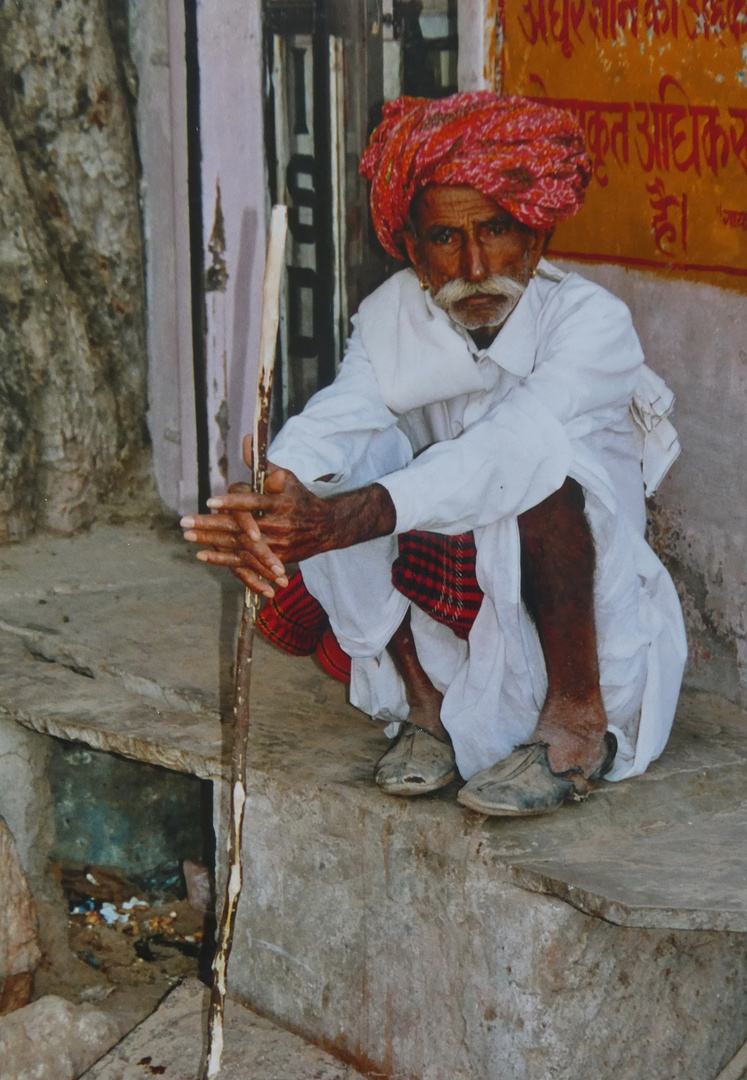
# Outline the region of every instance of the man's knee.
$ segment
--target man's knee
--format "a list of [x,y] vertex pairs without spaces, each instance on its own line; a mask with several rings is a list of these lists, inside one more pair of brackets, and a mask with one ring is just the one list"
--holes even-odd
[[518,521],[522,545],[557,535],[558,530],[564,531],[569,527],[580,527],[588,531],[588,525],[585,515],[585,497],[583,489],[579,483],[568,476],[562,486],[540,503],[519,515]]

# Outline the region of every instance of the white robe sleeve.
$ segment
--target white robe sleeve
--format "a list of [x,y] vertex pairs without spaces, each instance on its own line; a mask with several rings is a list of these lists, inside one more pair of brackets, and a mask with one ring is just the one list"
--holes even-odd
[[[354,477],[354,486],[359,486],[391,469],[391,448],[396,443],[396,460],[411,460],[412,452],[408,439],[397,426],[397,416],[382,401],[376,376],[361,344],[359,332],[354,330],[344,359],[333,383],[313,396],[300,414],[289,419],[269,448],[268,458],[273,464],[291,470],[305,486],[322,497],[346,490]],[[329,481],[319,481],[322,476],[331,476]]]
[[626,305],[590,284],[588,289],[576,287],[577,296],[572,304],[551,298],[543,307],[537,327],[537,350],[534,370],[487,413],[455,439],[433,445],[403,469],[378,481],[389,490],[397,511],[397,533],[416,528],[454,534],[520,514],[557,490],[572,470],[578,440],[609,425],[624,422],[644,358]]

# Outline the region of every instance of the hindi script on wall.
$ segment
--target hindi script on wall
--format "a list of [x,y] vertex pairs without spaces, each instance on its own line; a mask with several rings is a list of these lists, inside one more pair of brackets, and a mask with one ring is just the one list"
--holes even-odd
[[504,0],[503,92],[528,95],[562,105],[575,115],[583,127],[594,169],[584,212],[558,229],[550,249],[556,255],[695,274],[747,290],[747,0]]

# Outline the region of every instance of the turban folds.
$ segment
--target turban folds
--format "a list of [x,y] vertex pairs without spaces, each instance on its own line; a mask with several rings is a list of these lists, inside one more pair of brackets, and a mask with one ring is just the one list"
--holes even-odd
[[403,234],[407,227],[410,202],[428,184],[467,185],[494,199],[518,221],[534,229],[548,229],[580,210],[591,173],[582,131],[572,116],[562,109],[519,96],[502,97],[490,91],[475,91],[438,99],[401,97],[384,105],[382,121],[373,133],[359,165],[361,174],[372,181],[371,204],[375,230],[384,248],[397,259],[404,256]]

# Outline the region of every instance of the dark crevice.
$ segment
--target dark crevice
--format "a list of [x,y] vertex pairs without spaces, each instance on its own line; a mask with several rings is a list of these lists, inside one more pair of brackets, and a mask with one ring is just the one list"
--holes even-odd
[[192,312],[192,324],[198,477],[198,502],[200,511],[205,513],[210,491],[209,464],[209,430],[207,412],[206,318],[204,270],[200,124],[200,82],[197,19],[197,0],[185,0],[185,43],[188,181]]
[[90,667],[76,664],[71,662],[67,663],[56,658],[49,656],[32,646],[26,645],[26,649],[34,660],[63,667],[80,676],[90,679],[95,679],[96,677],[93,671]]

